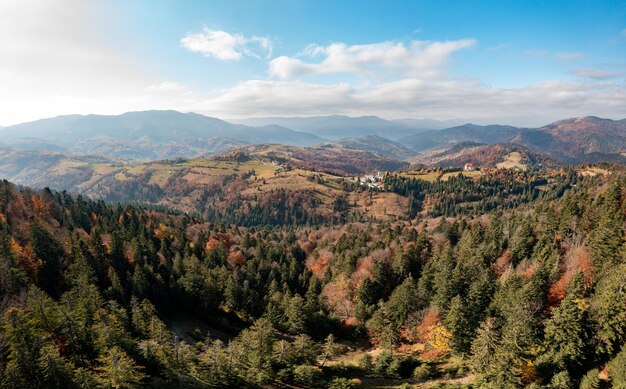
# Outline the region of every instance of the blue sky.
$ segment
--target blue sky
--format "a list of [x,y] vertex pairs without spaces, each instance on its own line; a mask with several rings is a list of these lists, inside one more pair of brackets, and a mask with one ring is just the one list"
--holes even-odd
[[132,110],[169,108],[227,118],[337,114],[445,119],[460,118],[476,121],[534,125],[565,117],[591,115],[619,118],[626,116],[626,2],[610,1],[190,1],[25,1],[0,0],[0,86],[0,125],[61,114],[78,113],[112,114]]

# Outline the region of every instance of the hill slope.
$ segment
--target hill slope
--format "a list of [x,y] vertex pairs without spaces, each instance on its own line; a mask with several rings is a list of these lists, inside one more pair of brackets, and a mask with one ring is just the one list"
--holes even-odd
[[[226,220],[246,224],[284,224],[331,221],[348,216],[345,211],[337,212],[336,200],[347,198],[357,212],[368,210],[370,217],[386,219],[405,215],[406,199],[394,193],[376,193],[372,198],[366,193],[345,193],[344,187],[354,182],[352,176],[374,171],[394,170],[409,164],[375,154],[334,144],[325,144],[313,147],[270,145],[240,146],[210,158],[184,159],[128,164],[104,158],[67,156],[56,153],[0,149],[0,178],[9,179],[19,184],[65,190],[113,202],[146,203],[206,216],[211,220]],[[372,200],[379,205],[371,206]]]
[[464,125],[433,131],[428,131],[412,135],[399,140],[400,143],[411,149],[419,152],[431,149],[449,147],[462,142],[472,142],[489,144],[506,143],[525,130],[513,126],[495,125],[490,125],[484,126],[472,124],[464,124]]
[[594,117],[583,117],[558,121],[538,129],[521,133],[511,141],[531,149],[547,153],[567,162],[573,163],[607,161],[614,162],[622,162],[626,161],[622,155],[626,150],[626,119],[618,120],[605,119]]
[[561,162],[572,164],[604,162],[626,162],[626,158],[622,155],[626,150],[626,119],[620,120],[605,119],[594,117],[584,117],[563,120],[555,122],[540,128],[533,129],[519,128],[510,126],[494,125],[483,126],[470,124],[449,128],[437,131],[428,131],[403,138],[398,142],[417,152],[447,148],[465,142],[471,142],[487,144],[516,144],[536,153],[543,153]]
[[408,148],[397,142],[392,141],[386,138],[381,137],[377,135],[366,135],[368,136],[341,139],[337,143],[349,147],[377,153],[381,155],[396,159],[403,160],[410,158],[416,155],[416,152]]
[[413,159],[414,163],[429,166],[452,167],[450,166],[462,167],[465,163],[470,163],[476,166],[494,168],[516,168],[522,170],[541,166],[546,167],[556,167],[558,164],[555,160],[544,154],[533,152],[523,147],[517,145],[503,144],[488,145],[470,142],[464,142],[443,150],[438,150],[423,154]]
[[[358,137],[368,135],[375,135],[384,136],[393,140],[409,135],[424,129],[414,122],[396,121],[388,121],[376,116],[366,116],[354,117],[339,115],[332,115],[330,116],[300,117],[287,118],[283,117],[251,118],[249,119],[235,120],[234,122],[255,126],[259,126],[273,124],[287,127],[299,131],[304,131],[331,140],[337,140],[349,137]],[[425,127],[429,129],[434,127]]]
[[336,143],[325,143],[309,147],[304,147],[264,144],[260,145],[242,146],[229,149],[216,155],[217,158],[224,155],[241,154],[261,158],[269,162],[274,161],[286,167],[323,172],[339,175],[347,176],[382,171],[394,171],[408,165],[407,163],[370,151],[347,147]]

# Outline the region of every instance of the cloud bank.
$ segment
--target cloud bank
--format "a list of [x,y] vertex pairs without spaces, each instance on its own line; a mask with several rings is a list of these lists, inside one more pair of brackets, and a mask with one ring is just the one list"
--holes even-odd
[[232,34],[225,31],[217,30],[212,30],[205,27],[201,33],[189,33],[181,39],[181,45],[185,48],[192,52],[200,53],[207,57],[214,57],[221,60],[228,61],[238,61],[245,56],[258,58],[271,56],[273,44],[269,38],[257,36],[247,37],[241,34]]
[[[377,115],[389,118],[420,117],[443,119],[463,118],[501,121],[519,125],[541,125],[549,121],[573,116],[594,115],[618,118],[626,112],[626,88],[616,79],[618,73],[588,68],[571,69],[572,81],[549,80],[516,88],[497,88],[478,79],[453,77],[447,70],[447,65],[458,51],[475,47],[478,42],[474,39],[467,39],[440,41],[381,42],[361,45],[350,45],[340,42],[324,46],[312,44],[293,56],[280,56],[269,61],[267,69],[268,78],[242,81],[231,87],[219,90],[212,96],[196,103],[192,109],[211,115],[226,117],[281,116],[342,114],[353,115]],[[576,63],[587,56],[582,52],[550,52],[537,50],[523,54]],[[321,82],[317,76],[333,75],[334,82]]]
[[[626,97],[625,68],[602,62],[583,52],[527,50],[506,43],[481,49],[480,56],[496,56],[503,47],[508,55],[526,61],[544,61],[558,64],[563,70],[559,80],[546,80],[514,88],[497,87],[475,77],[461,76],[454,65],[463,54],[476,55],[479,43],[476,39],[387,41],[358,44],[339,42],[286,48],[268,37],[205,28],[176,38],[183,48],[210,61],[239,62],[243,65],[255,67],[254,74],[225,87],[200,88],[201,81],[188,78],[184,67],[166,75],[145,71],[156,68],[137,54],[120,49],[98,3],[64,0],[48,4],[30,0],[17,2],[0,2],[0,35],[11,38],[0,40],[0,122],[4,125],[62,114],[79,113],[115,114],[133,110],[162,109],[193,111],[224,118],[342,114],[351,115],[377,115],[388,118],[415,117],[441,119],[463,118],[469,120],[479,118],[521,125],[538,125],[566,117],[592,115],[619,118],[626,116]],[[274,47],[281,50],[281,56],[273,57]],[[509,69],[504,67],[497,71],[504,76]],[[23,23],[25,19],[32,20],[34,24]],[[258,60],[245,62],[246,57]]]
[[372,85],[356,86],[347,83],[323,84],[299,81],[255,80],[245,81],[222,91],[215,97],[197,103],[193,109],[212,115],[231,117],[316,115],[342,114],[353,115],[377,115],[389,118],[414,117],[448,119],[458,118],[496,120],[521,125],[541,125],[553,120],[576,116],[593,115],[612,117],[620,117],[626,104],[626,92],[622,86],[607,82],[562,82],[552,81],[530,85],[522,88],[494,88],[475,80],[424,80],[413,78]]
[[412,41],[407,44],[392,42],[387,42],[349,46],[343,43],[336,43],[326,46],[311,45],[304,50],[301,56],[310,59],[322,57],[321,61],[315,62],[306,62],[298,58],[283,56],[273,59],[269,65],[269,75],[281,79],[286,79],[310,75],[337,74],[341,73],[357,75],[361,77],[374,77],[379,73],[392,71],[424,78],[432,78],[441,74],[443,66],[453,53],[459,50],[473,46],[477,42],[473,39],[437,42],[423,41]]

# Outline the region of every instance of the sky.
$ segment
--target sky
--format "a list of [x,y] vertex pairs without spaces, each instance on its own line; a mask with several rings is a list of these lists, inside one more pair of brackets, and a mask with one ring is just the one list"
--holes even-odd
[[269,0],[265,1],[55,0],[0,0],[0,126],[66,114],[117,114],[135,110],[172,109],[229,119],[266,116],[375,115],[389,119],[409,118],[460,119],[476,122],[534,126],[565,118],[591,115],[618,119],[626,117],[626,1],[535,1],[484,0],[382,1]]

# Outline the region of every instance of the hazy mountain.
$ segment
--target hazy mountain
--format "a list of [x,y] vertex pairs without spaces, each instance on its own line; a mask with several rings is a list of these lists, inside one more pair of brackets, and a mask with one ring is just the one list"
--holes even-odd
[[503,144],[494,144],[490,145],[471,142],[463,142],[451,147],[422,154],[414,158],[412,162],[419,165],[448,167],[450,166],[463,167],[467,162],[479,167],[502,168],[517,168],[523,170],[533,167],[554,167],[559,164],[552,158],[545,154],[531,151],[519,145]]
[[0,148],[0,178],[9,180],[19,184],[37,187],[47,186],[59,189],[75,189],[75,186],[82,184],[91,177],[92,166],[98,166],[105,170],[120,163],[119,161],[97,156],[69,156],[58,153],[43,151],[30,151],[5,148]]
[[519,128],[510,126],[496,125],[490,125],[484,126],[472,124],[467,124],[436,131],[428,131],[403,138],[399,143],[418,152],[447,148],[465,142],[472,142],[488,144],[513,144],[521,146],[533,152],[543,153],[559,161],[573,164],[603,162],[626,162],[626,158],[622,154],[626,153],[626,119],[618,120],[605,119],[594,117],[582,117],[558,121],[536,129]]
[[419,152],[431,149],[448,147],[463,142],[473,142],[489,144],[504,143],[510,142],[512,138],[518,135],[526,130],[515,127],[503,125],[489,125],[485,126],[468,123],[463,125],[453,127],[440,130],[428,131],[416,134],[400,139],[399,142],[407,147]]
[[215,158],[231,160],[238,157],[262,159],[268,162],[275,162],[287,168],[322,172],[339,175],[351,175],[382,171],[394,171],[409,165],[408,163],[373,151],[348,147],[338,143],[324,143],[307,147],[279,145],[275,144],[245,145],[229,149],[215,155]]
[[[55,152],[62,153],[66,153],[70,151],[67,148],[41,139],[24,137],[17,140],[11,141],[11,146],[22,150],[45,151]],[[8,145],[2,144],[4,146]]]
[[401,144],[377,135],[366,135],[368,136],[359,137],[345,138],[338,141],[337,143],[350,147],[377,153],[381,155],[401,160],[404,160],[415,156],[417,153],[412,150],[407,148]]
[[358,137],[368,135],[376,135],[383,136],[389,139],[395,140],[423,130],[423,127],[418,127],[399,121],[389,121],[376,116],[368,116],[354,117],[339,115],[332,115],[330,116],[298,117],[272,117],[231,120],[233,122],[253,126],[260,126],[273,124],[283,126],[294,130],[307,132],[331,140],[337,140],[349,137]]
[[460,119],[444,120],[424,119],[420,119],[407,118],[401,119],[390,120],[394,123],[399,123],[406,126],[419,131],[443,129],[461,125],[465,123],[466,121]]
[[562,120],[539,128],[531,129],[502,125],[478,125],[470,123],[438,130],[420,131],[413,126],[443,123],[425,120],[410,120],[388,121],[375,116],[352,117],[344,116],[325,116],[301,118],[264,118],[243,120],[253,126],[233,123],[193,113],[182,113],[174,111],[145,111],[127,113],[120,115],[69,115],[10,126],[0,130],[1,143],[6,147],[71,155],[99,155],[131,161],[157,160],[203,156],[241,145],[274,143],[296,146],[310,146],[323,143],[328,139],[335,139],[342,145],[398,159],[407,159],[424,152],[443,149],[465,142],[488,144],[516,144],[534,152],[544,153],[562,162],[575,163],[607,161],[612,162],[626,161],[626,120],[616,120],[587,117]]
[[121,115],[69,115],[20,124],[3,128],[0,132],[5,143],[18,147],[35,150],[51,150],[84,154],[89,153],[140,160],[193,156],[220,150],[222,144],[226,143],[225,147],[245,143],[282,143],[296,145],[310,145],[322,142],[324,140],[312,134],[295,131],[279,126],[266,126],[259,128],[236,124],[193,113],[182,113],[175,111],[143,111],[126,113]]
[[596,117],[582,117],[558,121],[538,129],[521,133],[511,140],[515,143],[520,144],[534,150],[542,151],[562,160],[572,163],[605,161],[610,162],[622,162],[626,160],[622,154],[626,151],[626,119],[618,120],[604,119]]

